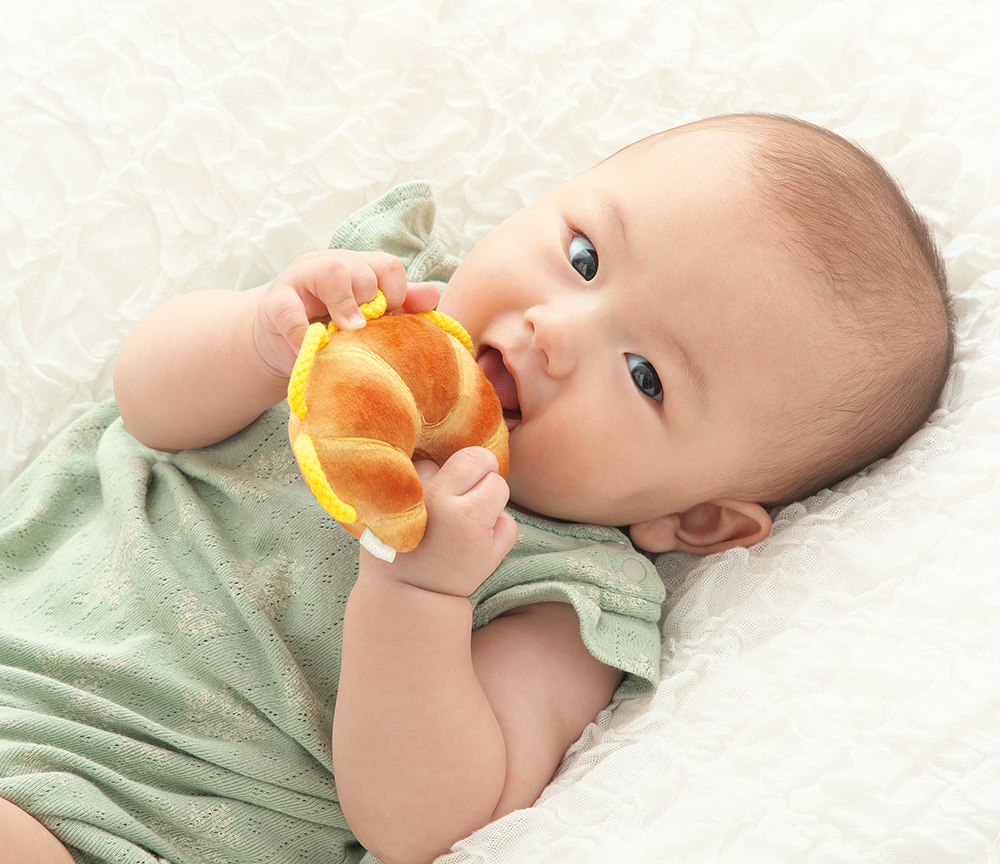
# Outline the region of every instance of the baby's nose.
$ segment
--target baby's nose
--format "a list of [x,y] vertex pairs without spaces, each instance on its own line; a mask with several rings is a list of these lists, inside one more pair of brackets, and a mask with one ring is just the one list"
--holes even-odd
[[575,369],[581,353],[592,340],[583,304],[568,302],[556,302],[533,307],[525,313],[525,322],[532,332],[532,344],[543,356],[547,372],[551,377],[559,379],[568,377]]

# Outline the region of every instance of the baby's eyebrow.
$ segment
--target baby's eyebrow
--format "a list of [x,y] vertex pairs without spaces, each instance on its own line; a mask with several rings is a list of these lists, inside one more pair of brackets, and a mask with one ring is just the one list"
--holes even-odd
[[629,250],[627,231],[627,226],[624,216],[624,211],[617,195],[609,191],[598,190],[596,197],[602,219],[611,232],[618,235],[623,252],[628,254]]
[[676,344],[682,357],[685,375],[694,393],[700,412],[704,415],[707,410],[707,389],[704,371],[701,365],[695,361],[691,353],[679,343]]

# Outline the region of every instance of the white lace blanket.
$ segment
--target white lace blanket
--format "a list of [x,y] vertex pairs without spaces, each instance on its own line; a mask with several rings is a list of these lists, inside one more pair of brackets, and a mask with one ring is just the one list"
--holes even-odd
[[746,109],[794,113],[852,137],[883,160],[932,223],[948,262],[961,343],[944,410],[894,458],[808,502],[787,508],[766,544],[702,561],[664,560],[661,570],[671,592],[664,624],[664,680],[653,700],[605,712],[577,744],[540,802],[461,842],[447,862],[983,862],[1000,860],[1000,12],[995,0],[569,0],[395,0],[239,0],[34,0],[0,0],[0,486],[5,486],[55,431],[109,392],[115,351],[135,321],[169,296],[198,288],[262,284],[303,251],[324,246],[338,219],[399,181],[426,177],[438,193],[443,237],[460,253],[512,211],[637,137],[700,116]]

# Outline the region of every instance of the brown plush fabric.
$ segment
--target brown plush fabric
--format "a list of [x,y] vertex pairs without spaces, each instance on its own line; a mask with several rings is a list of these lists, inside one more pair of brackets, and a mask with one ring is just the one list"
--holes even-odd
[[419,315],[393,315],[370,320],[362,330],[333,332],[327,345],[317,352],[303,392],[308,411],[304,420],[291,414],[288,432],[293,443],[302,433],[309,434],[327,480],[338,498],[358,511],[355,522],[340,524],[358,538],[367,526],[385,543],[402,552],[414,548],[423,535],[426,519],[422,486],[411,459],[429,459],[440,465],[454,452],[468,446],[485,446],[497,455],[501,475],[506,476],[508,464],[507,432],[498,398],[468,350],[436,324]]

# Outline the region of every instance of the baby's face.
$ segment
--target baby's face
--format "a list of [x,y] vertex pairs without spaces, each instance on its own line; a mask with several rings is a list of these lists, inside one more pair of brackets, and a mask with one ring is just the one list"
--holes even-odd
[[514,504],[552,517],[612,525],[634,524],[721,498],[755,494],[748,481],[776,422],[804,402],[801,394],[813,392],[825,372],[813,358],[827,328],[818,323],[829,317],[808,289],[808,277],[778,241],[741,176],[741,155],[718,132],[703,130],[669,137],[652,147],[633,148],[560,187],[500,225],[471,251],[448,285],[439,309],[459,320],[473,337],[479,361],[501,398],[510,431],[510,491]]

